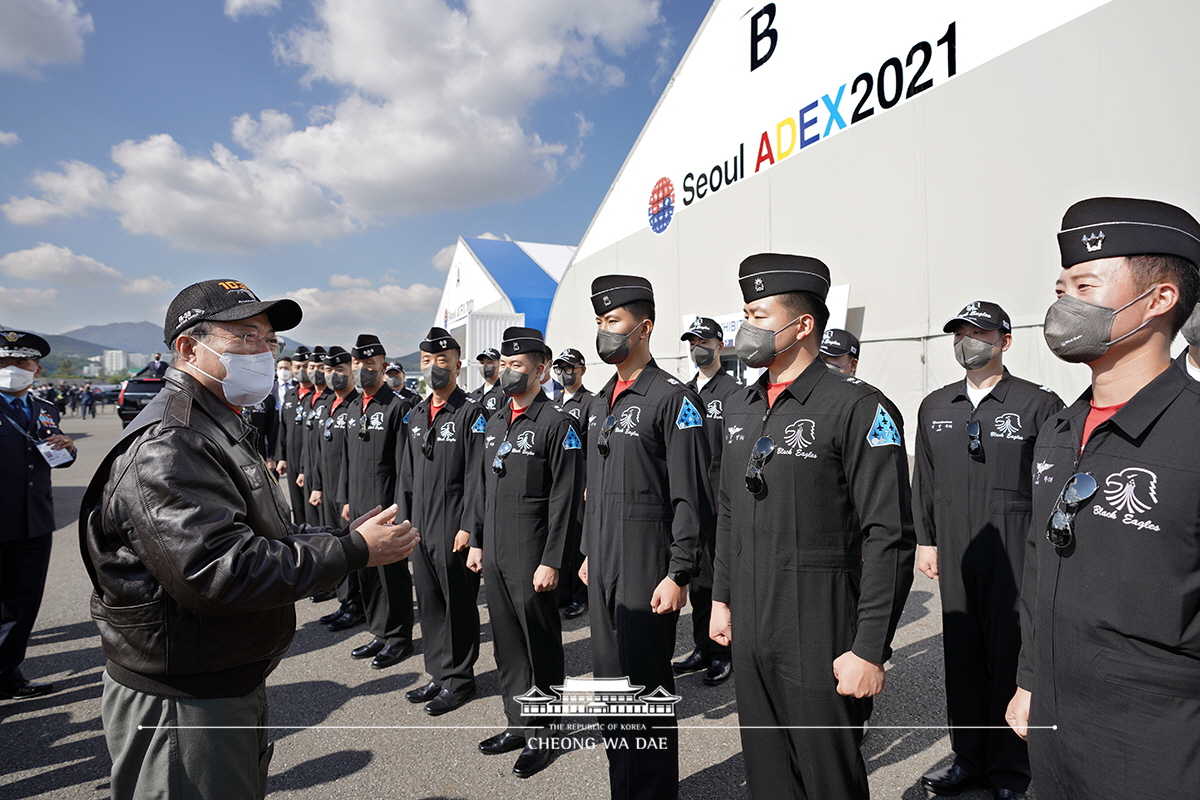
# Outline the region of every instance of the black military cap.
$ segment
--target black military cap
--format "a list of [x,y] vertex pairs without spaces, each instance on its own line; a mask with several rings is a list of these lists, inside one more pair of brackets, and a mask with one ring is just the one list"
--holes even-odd
[[265,312],[268,316],[272,326],[277,332],[296,328],[302,318],[302,309],[293,299],[262,301],[242,282],[230,279],[202,281],[184,288],[169,305],[164,326],[164,340],[169,347],[181,331],[201,321],[241,321]]
[[654,301],[653,288],[648,280],[639,276],[617,275],[606,275],[595,278],[591,285],[591,299],[594,311],[599,316],[615,308],[634,302],[642,300]]
[[697,316],[692,322],[687,330],[681,335],[680,340],[685,341],[691,338],[706,340],[715,339],[724,340],[724,330],[716,321],[711,318]]
[[533,352],[544,351],[545,345],[542,332],[536,329],[524,327],[508,327],[503,333],[503,338],[501,348],[501,355],[510,356]]
[[848,354],[855,358],[859,357],[860,341],[851,333],[843,329],[830,328],[825,330],[819,350],[821,354],[831,357],[838,357]]
[[327,353],[321,359],[322,363],[327,366],[333,366],[350,363],[352,355],[339,345],[334,345],[329,348]]
[[311,350],[306,346],[301,345],[296,350],[292,357],[293,362],[308,362]]
[[0,331],[0,357],[6,358],[29,359],[38,359],[48,356],[51,351],[49,343],[42,337],[32,333],[8,330],[10,331]]
[[1153,200],[1126,198],[1099,197],[1079,201],[1068,209],[1062,220],[1062,229],[1058,236],[1062,268],[1068,268],[1087,261],[1111,257],[1157,254],[1182,257],[1200,268],[1200,224],[1191,214],[1173,205]]
[[1006,333],[1012,332],[1010,319],[1006,312],[997,304],[985,301],[973,301],[963,308],[958,315],[946,322],[942,329],[946,333],[952,333],[959,322],[965,322],[985,330],[1002,330]]
[[585,363],[584,357],[579,350],[572,348],[567,348],[560,353],[557,357],[553,359],[552,365],[565,364],[571,366],[579,366]]
[[327,350],[322,345],[314,347],[309,356],[309,361],[320,363]]
[[486,359],[495,361],[499,360],[501,353],[496,348],[490,347],[485,349],[475,357],[478,362]]
[[830,274],[825,264],[816,258],[786,254],[760,253],[742,260],[739,271],[739,282],[745,302],[780,294],[802,291],[816,295],[822,302],[826,299],[830,285]]
[[350,351],[352,356],[357,359],[364,359],[369,358],[375,355],[387,355],[378,337],[372,334],[360,334],[357,338],[355,346]]
[[387,362],[384,372],[386,373],[395,371],[398,372],[405,372],[403,365],[398,361]]
[[459,350],[461,353],[461,347],[457,341],[452,337],[446,329],[434,326],[430,329],[425,340],[420,343],[419,348],[422,352],[438,353],[451,349]]

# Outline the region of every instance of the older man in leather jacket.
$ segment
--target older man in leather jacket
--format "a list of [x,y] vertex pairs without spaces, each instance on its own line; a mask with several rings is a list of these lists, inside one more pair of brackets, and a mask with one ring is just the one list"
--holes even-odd
[[101,713],[112,762],[112,797],[263,797],[269,758],[265,679],[285,655],[295,631],[295,601],[331,587],[348,571],[396,561],[408,556],[418,537],[409,524],[392,525],[396,508],[371,512],[342,530],[293,525],[283,493],[253,445],[253,431],[240,412],[270,390],[277,331],[299,324],[301,309],[291,300],[263,302],[239,281],[205,281],[185,288],[170,306],[163,335],[175,354],[174,366],[166,372],[167,387],[136,418],[99,468],[84,497],[80,520],[81,551],[95,589],[90,606],[107,658]]

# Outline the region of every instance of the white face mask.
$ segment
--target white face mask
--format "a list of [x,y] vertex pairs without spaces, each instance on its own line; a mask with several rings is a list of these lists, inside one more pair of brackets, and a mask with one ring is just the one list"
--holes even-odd
[[262,353],[250,355],[219,353],[203,342],[197,342],[202,346],[217,355],[226,371],[226,377],[222,379],[216,378],[193,364],[194,368],[202,374],[223,385],[226,403],[236,406],[255,406],[263,401],[271,392],[274,382],[274,356],[269,350]]
[[293,374],[291,370],[284,368],[280,368],[277,372],[277,376],[280,382],[286,383],[291,380]]
[[0,391],[17,392],[25,390],[33,383],[36,373],[13,366],[8,366],[0,370]]

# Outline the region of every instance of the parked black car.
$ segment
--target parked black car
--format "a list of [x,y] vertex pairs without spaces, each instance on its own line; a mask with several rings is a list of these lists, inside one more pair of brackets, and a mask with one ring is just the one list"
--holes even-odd
[[123,383],[117,400],[118,406],[118,414],[124,427],[128,425],[137,415],[161,390],[165,385],[165,380],[161,378],[131,378]]

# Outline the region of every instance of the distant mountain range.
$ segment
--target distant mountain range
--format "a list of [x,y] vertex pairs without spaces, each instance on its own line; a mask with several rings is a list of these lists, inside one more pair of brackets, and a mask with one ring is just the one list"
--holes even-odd
[[120,350],[132,353],[140,353],[148,355],[165,350],[162,326],[143,321],[113,323],[102,325],[92,325],[65,332],[62,336],[97,344],[103,349]]

